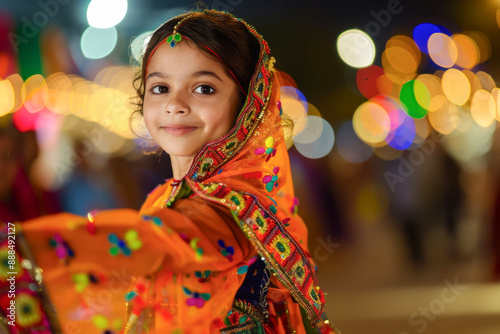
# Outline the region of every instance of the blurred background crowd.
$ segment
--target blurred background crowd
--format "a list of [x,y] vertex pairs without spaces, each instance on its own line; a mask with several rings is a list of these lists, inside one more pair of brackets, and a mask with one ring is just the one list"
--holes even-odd
[[[289,151],[300,213],[310,228],[309,248],[320,269],[320,279],[327,292],[327,315],[346,333],[500,333],[500,132],[500,90],[495,82],[500,76],[500,0],[469,0],[447,1],[413,0],[351,1],[217,0],[204,2],[205,7],[228,11],[250,23],[266,38],[288,85],[281,92],[284,109],[296,123]],[[0,0],[0,221],[22,221],[38,216],[63,211],[84,215],[89,211],[126,207],[138,209],[151,189],[171,176],[169,157],[143,154],[149,143],[146,133],[138,138],[130,129],[129,117],[134,109],[132,79],[149,34],[163,22],[197,5],[194,1],[130,0]]]

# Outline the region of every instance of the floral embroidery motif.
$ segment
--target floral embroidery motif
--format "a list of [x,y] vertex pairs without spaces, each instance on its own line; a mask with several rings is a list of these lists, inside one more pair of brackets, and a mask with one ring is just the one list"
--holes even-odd
[[212,272],[213,271],[208,270],[206,271],[195,271],[195,277],[197,277],[199,282],[202,283],[204,283],[210,281],[210,276]]
[[218,242],[218,244],[221,248],[221,253],[224,257],[228,258],[229,262],[233,260],[232,256],[234,255],[234,249],[232,246],[228,246],[226,247],[225,243],[221,238]]
[[50,240],[50,246],[54,248],[55,248],[57,256],[61,259],[65,261],[67,261],[69,257],[70,258],[74,257],[74,253],[72,249],[69,246],[62,238],[60,234],[56,233],[53,238],[53,239]]
[[257,155],[261,155],[265,154],[267,155],[266,160],[266,162],[268,162],[270,158],[275,156],[276,152],[276,149],[272,148],[275,142],[274,138],[270,135],[265,141],[265,148],[261,147],[258,148],[253,152]]
[[263,214],[260,210],[255,210],[252,218],[255,222],[254,226],[253,224],[253,229],[258,231],[260,235],[261,234],[265,234],[267,232],[268,226],[267,221]]
[[5,247],[0,250],[0,282],[4,282],[11,277],[12,273],[17,273],[14,277],[22,277],[24,274],[24,269],[20,264],[21,262],[18,255],[14,250],[10,250],[11,254],[9,254],[9,247]]
[[124,240],[120,239],[116,235],[112,233],[108,234],[108,240],[111,244],[111,249],[110,247],[109,253],[113,256],[117,256],[121,252],[126,256],[130,256],[133,250],[137,250],[142,248],[142,241],[138,238],[138,234],[136,230],[129,230],[125,233]]
[[19,293],[15,299],[16,310],[17,318],[17,323],[22,327],[28,328],[38,323],[42,320],[42,314],[40,302],[37,298],[29,294],[25,293]]
[[266,188],[267,191],[270,192],[276,187],[278,187],[278,177],[279,167],[274,167],[273,172],[274,175],[267,175],[263,177],[262,182],[266,184],[265,188]]
[[287,258],[291,253],[290,241],[284,236],[280,234],[278,234],[271,242],[271,244],[272,248],[276,251],[283,260]]
[[278,213],[277,212],[277,203],[274,199],[269,196],[267,196],[274,204],[269,207],[269,210],[274,214]]
[[224,324],[227,326],[232,326],[240,324],[243,324],[248,321],[249,317],[241,313],[236,311],[230,310],[227,314],[226,318],[224,320]]
[[314,304],[317,308],[319,305],[321,301],[322,303],[322,300],[320,300],[320,297],[316,291],[317,288],[319,291],[319,287],[315,287],[312,283],[309,287],[309,291],[308,293],[310,297],[311,297]]
[[183,287],[184,292],[188,298],[187,297],[186,304],[189,306],[195,306],[199,308],[201,308],[204,306],[205,302],[209,300],[211,296],[209,293],[203,293],[193,292],[187,288]]
[[295,263],[292,268],[292,272],[295,273],[294,280],[295,284],[302,284],[304,281],[306,276],[306,272],[302,263],[300,262],[302,261],[299,261]]

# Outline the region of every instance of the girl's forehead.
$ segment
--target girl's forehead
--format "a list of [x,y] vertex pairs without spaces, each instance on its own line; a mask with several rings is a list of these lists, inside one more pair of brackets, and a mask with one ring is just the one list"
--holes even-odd
[[148,73],[154,71],[169,71],[178,70],[191,71],[195,72],[201,69],[220,72],[224,72],[223,68],[221,63],[208,56],[205,52],[203,52],[195,45],[189,41],[183,41],[172,48],[168,43],[161,44],[152,56],[149,64],[147,70]]

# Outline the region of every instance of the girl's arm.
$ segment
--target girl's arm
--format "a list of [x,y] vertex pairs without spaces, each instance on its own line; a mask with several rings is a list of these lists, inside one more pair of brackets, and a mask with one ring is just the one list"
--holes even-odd
[[175,272],[193,272],[197,270],[225,270],[244,260],[250,253],[249,243],[227,210],[216,205],[211,205],[200,199],[183,199],[177,201],[172,208],[150,208],[140,212],[128,209],[113,210],[98,212],[93,218],[83,217],[65,213],[30,220],[22,224],[22,231],[33,254],[36,264],[44,271],[44,275],[49,275],[62,266],[67,266],[72,271],[93,271],[105,273],[126,268],[129,275],[145,275],[153,273],[163,266]]

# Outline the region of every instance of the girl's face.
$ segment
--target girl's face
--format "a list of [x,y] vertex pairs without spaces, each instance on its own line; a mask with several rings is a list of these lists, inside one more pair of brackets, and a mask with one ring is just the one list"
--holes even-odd
[[161,44],[151,58],[147,71],[143,109],[146,127],[155,141],[171,156],[194,157],[204,145],[225,135],[232,127],[236,118],[239,103],[238,86],[226,74],[224,69],[220,63],[208,57],[202,52],[190,41],[184,40],[172,48],[168,43]]

